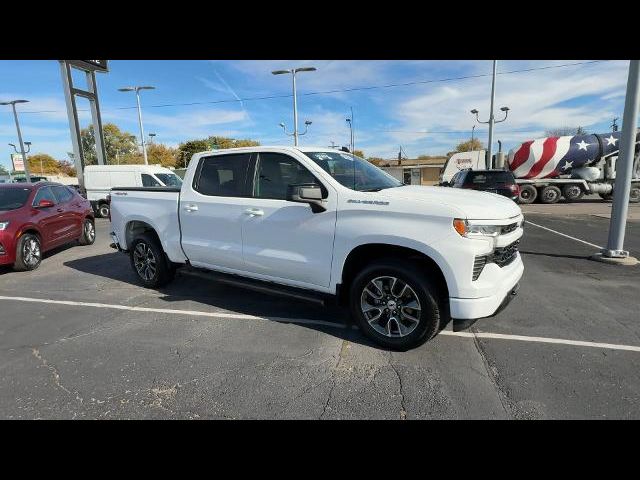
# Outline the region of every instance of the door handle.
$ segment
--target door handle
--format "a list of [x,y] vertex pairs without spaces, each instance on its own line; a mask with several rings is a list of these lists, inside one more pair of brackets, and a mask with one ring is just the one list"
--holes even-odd
[[197,211],[198,210],[198,206],[194,204],[187,204],[189,205],[185,205],[184,209],[189,212]]
[[245,210],[245,213],[253,217],[254,216],[262,216],[264,215],[264,211],[260,209],[252,208],[248,208],[250,209]]

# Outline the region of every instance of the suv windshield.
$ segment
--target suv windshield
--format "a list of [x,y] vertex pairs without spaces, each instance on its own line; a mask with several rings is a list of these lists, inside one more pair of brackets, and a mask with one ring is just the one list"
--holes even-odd
[[2,188],[0,191],[0,210],[14,210],[22,207],[26,202],[28,198],[30,193],[30,189],[26,188]]
[[176,175],[174,174],[158,173],[153,174],[167,187],[181,187],[183,181]]
[[515,178],[512,172],[504,171],[469,171],[466,177],[465,182],[466,185],[473,185],[494,186],[498,185],[511,184],[515,183]]
[[346,152],[304,152],[304,154],[312,160],[341,184],[346,187],[358,191],[377,191],[388,188],[400,187],[404,184],[369,162],[361,158]]

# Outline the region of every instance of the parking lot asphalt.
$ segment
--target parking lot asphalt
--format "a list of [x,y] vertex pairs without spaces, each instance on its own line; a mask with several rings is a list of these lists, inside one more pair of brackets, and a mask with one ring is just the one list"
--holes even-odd
[[[605,245],[609,219],[591,215],[564,214],[560,204],[556,214],[525,213],[528,222],[521,246],[525,270],[519,294],[509,307],[496,317],[476,322],[470,333],[456,334],[448,328],[427,344],[407,352],[386,352],[365,339],[342,311],[209,282],[180,274],[172,284],[156,292],[138,286],[126,256],[109,249],[108,221],[97,220],[97,242],[90,247],[68,246],[49,253],[35,272],[16,273],[6,268],[0,270],[0,418],[205,418],[403,419],[456,418],[504,419],[509,418],[640,418],[640,267],[621,267],[597,263],[587,258],[598,249],[533,225],[540,225],[597,245]],[[629,222],[625,248],[640,257],[640,221]]]

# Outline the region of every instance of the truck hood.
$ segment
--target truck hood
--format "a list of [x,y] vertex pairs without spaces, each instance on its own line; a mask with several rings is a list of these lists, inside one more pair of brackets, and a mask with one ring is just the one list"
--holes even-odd
[[412,185],[406,185],[401,187],[385,189],[375,194],[388,200],[399,199],[419,202],[423,204],[428,203],[443,204],[459,211],[462,217],[472,220],[501,220],[511,218],[521,214],[521,209],[515,202],[503,196],[487,192],[447,187],[436,187]]

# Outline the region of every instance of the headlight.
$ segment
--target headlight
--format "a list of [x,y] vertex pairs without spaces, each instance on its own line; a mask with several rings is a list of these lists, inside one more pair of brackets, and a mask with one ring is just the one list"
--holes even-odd
[[8,227],[9,223],[10,222],[0,222],[0,231],[4,230]]
[[468,237],[494,237],[499,235],[501,231],[501,226],[495,225],[469,224],[465,219],[453,219],[453,227],[461,236]]

